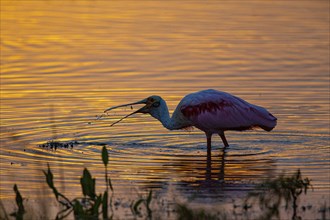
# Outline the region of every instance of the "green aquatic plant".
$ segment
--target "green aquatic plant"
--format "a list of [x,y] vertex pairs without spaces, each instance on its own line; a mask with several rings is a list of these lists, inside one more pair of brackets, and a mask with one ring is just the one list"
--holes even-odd
[[[108,207],[109,207],[109,188],[113,192],[111,180],[108,176],[107,172],[108,158],[108,154],[107,150],[105,146],[103,146],[102,153],[102,160],[105,167],[105,174],[106,190],[102,193],[96,194],[96,179],[92,177],[92,176],[88,169],[84,168],[82,177],[80,178],[80,182],[82,189],[83,197],[75,198],[71,200],[64,195],[58,191],[54,184],[53,179],[53,175],[51,170],[48,164],[48,171],[43,171],[48,185],[52,190],[54,194],[56,199],[63,208],[57,213],[56,219],[63,219],[69,215],[73,212],[75,219],[98,219],[101,213],[103,219],[112,219],[113,211],[110,217]],[[110,200],[113,200],[111,195]]]
[[[304,192],[306,194],[311,187],[310,179],[302,177],[300,170],[298,171],[292,175],[285,175],[283,174],[276,178],[267,180],[257,186],[247,197],[243,205],[234,205],[235,209],[239,208],[238,212],[234,211],[233,213],[226,212],[222,207],[213,207],[209,210],[191,207],[189,203],[185,204],[179,204],[174,202],[171,206],[169,217],[181,220],[190,219],[219,219],[223,220],[228,219],[276,219],[280,218],[280,213],[284,204],[286,210],[292,207],[292,220],[302,219],[298,214],[298,203],[300,195]],[[47,170],[43,171],[47,185],[52,191],[61,208],[57,214],[55,219],[61,219],[72,218],[72,214],[76,220],[91,220],[98,219],[109,220],[113,219],[115,214],[112,203],[114,191],[111,181],[108,175],[109,156],[105,145],[102,149],[102,159],[105,171],[104,179],[106,184],[105,190],[101,193],[97,193],[96,180],[87,168],[84,168],[80,181],[82,196],[70,199],[59,191],[54,182],[54,176],[49,165]],[[156,219],[164,217],[164,210],[159,207],[151,206],[153,199],[153,192],[150,190],[148,194],[137,199],[132,202],[126,207],[131,209],[132,219]],[[9,215],[19,220],[28,219],[32,218],[37,219],[33,212],[27,211],[23,203],[25,200],[22,196],[16,184],[15,183],[14,188],[16,196],[17,209]],[[320,209],[321,219],[326,219],[330,209],[325,203],[324,206]],[[0,219],[10,219],[3,208],[4,213],[0,214]],[[114,203],[116,210],[120,204],[118,201]],[[158,198],[156,202],[160,204],[161,198]],[[28,218],[25,214],[29,214]],[[44,213],[49,215],[51,213]]]
[[[285,175],[283,174],[274,179],[269,179],[256,186],[256,187],[253,191],[249,193],[241,208],[242,213],[238,213],[234,212],[230,214],[224,211],[216,213],[204,210],[205,209],[193,209],[186,205],[178,204],[176,209],[177,219],[183,220],[188,219],[255,219],[265,220],[272,219],[279,219],[282,205],[284,201],[285,206],[285,210],[288,210],[291,205],[292,209],[292,220],[297,220],[302,218],[297,215],[299,197],[304,191],[305,195],[311,187],[311,180],[308,178],[303,178],[299,169],[297,172],[292,175]],[[321,219],[325,219],[326,208],[323,208],[322,217]],[[238,206],[234,205],[235,209]]]
[[17,220],[23,220],[23,215],[25,214],[25,210],[24,206],[23,201],[24,200],[20,193],[18,188],[16,184],[15,184],[13,188],[15,192],[16,196],[15,201],[16,199],[17,210],[14,212],[10,214],[10,216],[14,216],[16,219]]
[[[289,204],[292,204],[292,208],[293,212],[292,219],[298,219],[301,217],[297,216],[297,206],[298,199],[302,192],[306,194],[308,189],[312,187],[311,184],[311,180],[308,178],[302,178],[301,171],[298,169],[296,173],[291,176],[280,175],[280,176],[274,179],[270,179],[265,181],[256,187],[256,191],[249,193],[249,194],[245,202],[244,208],[246,211],[252,207],[252,204],[259,204],[260,208],[263,212],[259,219],[270,219],[273,217],[279,217],[279,212],[282,201],[284,201],[286,211],[289,207]],[[252,199],[254,203],[249,203]]]
[[142,217],[141,209],[141,205],[144,205],[146,209],[147,213],[147,219],[152,219],[152,211],[150,205],[152,198],[152,191],[150,190],[148,195],[147,198],[141,198],[134,202],[132,202],[131,206],[131,210],[133,214],[133,215],[137,216],[141,216]]

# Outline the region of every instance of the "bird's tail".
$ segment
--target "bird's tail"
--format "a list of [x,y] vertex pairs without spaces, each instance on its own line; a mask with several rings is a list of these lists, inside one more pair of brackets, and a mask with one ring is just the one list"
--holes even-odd
[[276,125],[276,123],[274,126],[270,127],[262,125],[257,125],[261,128],[264,129],[264,130],[269,132],[269,131],[273,130]]
[[256,116],[256,122],[257,126],[265,130],[266,131],[270,131],[274,129],[277,124],[277,118],[274,116],[264,108],[260,107],[261,106],[256,106],[256,112],[255,110]]

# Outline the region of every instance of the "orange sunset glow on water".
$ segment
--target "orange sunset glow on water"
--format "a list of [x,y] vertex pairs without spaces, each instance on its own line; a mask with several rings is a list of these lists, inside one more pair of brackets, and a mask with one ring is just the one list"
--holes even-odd
[[[119,212],[113,216],[117,219],[131,219],[135,216],[127,213],[130,202],[153,190],[153,207],[163,208],[156,202],[158,198],[165,198],[170,208],[175,202],[188,203],[192,207],[204,208],[211,211],[221,207],[232,210],[232,202],[241,200],[261,182],[284,173],[290,175],[299,169],[304,177],[311,179],[313,188],[300,199],[300,205],[306,207],[313,204],[312,208],[300,214],[312,219],[321,219],[322,215],[317,210],[330,200],[329,96],[329,2],[324,0],[306,1],[136,1],[45,1],[17,1],[3,0],[1,4],[1,92],[0,180],[1,218],[5,219],[15,208],[15,193],[12,188],[16,183],[22,195],[36,211],[40,200],[50,201],[52,211],[57,209],[52,190],[48,188],[43,171],[50,165],[58,188],[70,198],[81,196],[80,180],[84,167],[88,168],[97,181],[98,189],[104,189],[104,168],[101,158],[102,147],[106,145],[109,155],[108,170],[117,200]],[[277,117],[277,126],[270,132],[255,130],[225,132],[230,146],[223,152],[223,143],[217,134],[213,136],[211,161],[207,159],[206,141],[205,134],[197,128],[169,131],[158,121],[146,114],[135,114],[110,127],[112,123],[137,110],[138,106],[118,108],[101,117],[104,110],[112,106],[135,102],[153,95],[159,95],[166,101],[171,115],[184,95],[206,89],[213,89],[230,93],[256,105],[264,107]],[[46,148],[48,142],[71,143],[73,147],[53,149]],[[291,218],[292,212],[281,211],[282,219]],[[164,214],[161,219],[176,219],[175,214]],[[330,217],[329,210],[325,214]]]

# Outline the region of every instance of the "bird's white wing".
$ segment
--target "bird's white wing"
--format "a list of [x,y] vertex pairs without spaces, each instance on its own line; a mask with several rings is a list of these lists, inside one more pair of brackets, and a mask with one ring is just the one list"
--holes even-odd
[[177,107],[176,112],[180,111],[184,117],[185,117],[196,127],[204,131],[213,132],[217,132],[220,130],[244,130],[256,127],[260,127],[268,131],[272,130],[276,124],[276,118],[265,109],[261,107],[249,103],[237,97],[224,92],[213,90],[206,90],[190,94],[184,97]]

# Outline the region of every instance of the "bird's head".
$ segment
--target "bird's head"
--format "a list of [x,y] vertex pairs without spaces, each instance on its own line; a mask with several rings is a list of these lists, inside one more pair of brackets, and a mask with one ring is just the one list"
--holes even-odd
[[152,116],[157,119],[161,119],[160,118],[163,113],[164,107],[168,112],[167,107],[165,101],[159,96],[154,95],[140,101],[126,104],[121,105],[112,107],[105,110],[104,113],[105,113],[111,110],[122,107],[136,105],[140,104],[144,104],[146,105],[142,107],[136,111],[128,115],[127,115],[118,121],[112,124],[111,126],[132,115],[137,113],[141,113],[145,114],[148,113]]

